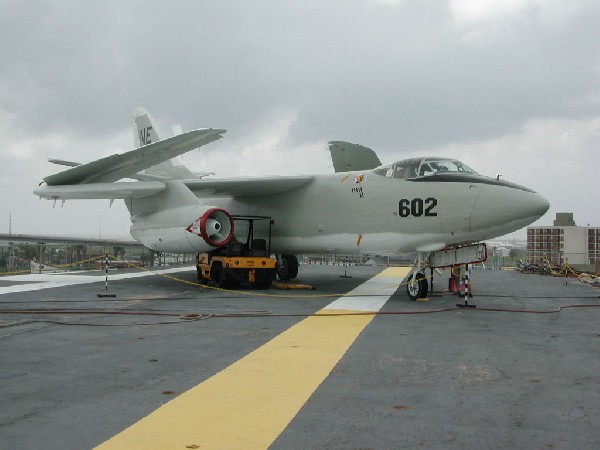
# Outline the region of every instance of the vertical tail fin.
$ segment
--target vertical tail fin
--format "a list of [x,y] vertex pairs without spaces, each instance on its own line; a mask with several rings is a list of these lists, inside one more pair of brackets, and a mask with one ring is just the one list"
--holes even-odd
[[134,144],[136,148],[155,142],[159,141],[163,138],[155,121],[148,111],[142,107],[136,107],[133,112],[134,128],[133,126],[134,134]]
[[[161,141],[163,137],[157,124],[149,112],[144,107],[136,107],[133,112],[133,120],[134,144],[136,148],[156,142]],[[142,174],[155,176],[167,179],[197,179],[198,177],[185,167],[179,158],[174,158],[145,170]],[[174,130],[174,134],[181,134],[181,126],[178,130]]]

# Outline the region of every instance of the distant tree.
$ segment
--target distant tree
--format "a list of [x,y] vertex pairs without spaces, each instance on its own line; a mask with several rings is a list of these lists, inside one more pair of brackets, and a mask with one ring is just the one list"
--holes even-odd
[[37,257],[39,253],[39,250],[37,246],[28,244],[18,244],[16,255],[23,259],[30,260]]
[[518,258],[522,259],[526,257],[526,251],[525,249],[515,248],[511,248],[510,251],[509,256],[512,258]]

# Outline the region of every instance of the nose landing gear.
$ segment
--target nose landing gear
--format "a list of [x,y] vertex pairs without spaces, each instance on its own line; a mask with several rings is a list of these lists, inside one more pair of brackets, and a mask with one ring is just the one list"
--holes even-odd
[[448,246],[442,250],[427,252],[418,252],[416,260],[409,274],[406,279],[407,283],[407,293],[410,299],[414,301],[420,298],[424,298],[428,295],[429,289],[428,278],[425,274],[425,270],[428,268],[432,269],[432,276],[434,268],[442,268],[466,265],[467,267],[465,282],[464,304],[456,304],[460,307],[473,308],[476,306],[468,303],[467,299],[471,296],[470,283],[470,274],[469,265],[476,263],[483,262],[487,259],[487,249],[485,243],[474,244],[459,246]]
[[411,300],[415,301],[419,298],[424,298],[427,296],[429,287],[426,276],[423,272],[416,272],[408,276],[407,291],[408,295]]

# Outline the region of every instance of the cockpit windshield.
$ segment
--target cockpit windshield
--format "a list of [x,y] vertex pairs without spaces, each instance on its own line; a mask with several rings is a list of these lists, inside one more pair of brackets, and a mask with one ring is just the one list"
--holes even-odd
[[430,157],[418,158],[408,159],[384,166],[378,168],[374,170],[376,174],[390,178],[405,179],[429,176],[436,174],[449,174],[453,173],[468,174],[478,174],[474,170],[457,160],[445,158]]

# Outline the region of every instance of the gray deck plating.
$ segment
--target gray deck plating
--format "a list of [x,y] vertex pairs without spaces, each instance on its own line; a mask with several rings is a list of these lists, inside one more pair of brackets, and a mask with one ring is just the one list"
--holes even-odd
[[[419,315],[377,315],[322,384],[271,447],[280,448],[597,448],[600,444],[600,308],[576,308],[553,314],[538,314],[463,310]],[[190,322],[175,317],[101,314],[0,314],[0,449],[81,449],[98,445],[172,398],[220,371],[299,321],[301,317],[214,318]],[[312,314],[336,298],[274,298],[208,291],[153,276],[110,282],[109,290],[117,294],[117,299],[99,299],[95,296],[105,288],[99,283],[0,295],[0,309],[69,309],[191,313],[230,313],[265,311],[275,314]],[[570,280],[507,272],[475,271],[474,276],[475,302],[481,308],[553,310],[562,305],[600,303],[598,290]],[[380,271],[376,268],[358,267],[347,270],[354,278],[340,278],[342,267],[303,266],[302,281],[317,286],[317,292],[293,292],[289,295],[347,292]],[[457,297],[446,294],[427,303],[409,302],[402,287],[383,307],[382,312],[419,311],[455,306]],[[178,276],[193,281],[195,272],[186,271]],[[436,290],[447,283],[443,278],[435,277]]]

